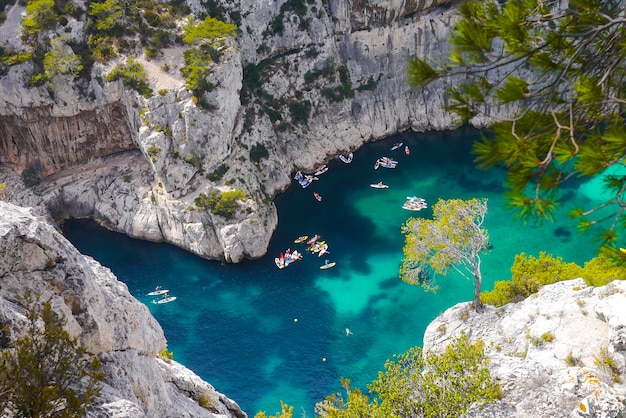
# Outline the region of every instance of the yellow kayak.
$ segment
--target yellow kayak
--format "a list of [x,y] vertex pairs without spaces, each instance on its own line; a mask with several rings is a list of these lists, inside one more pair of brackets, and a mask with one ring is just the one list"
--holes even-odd
[[307,240],[308,238],[308,236],[306,235],[302,235],[304,236],[301,236],[294,240],[294,243],[301,243]]

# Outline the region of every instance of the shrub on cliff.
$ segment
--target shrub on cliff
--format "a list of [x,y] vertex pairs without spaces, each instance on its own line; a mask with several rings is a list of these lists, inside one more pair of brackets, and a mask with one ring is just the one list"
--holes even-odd
[[565,280],[569,280],[582,277],[589,286],[602,286],[614,280],[626,280],[626,268],[616,264],[606,256],[602,255],[591,260],[581,267],[574,263],[565,263],[561,257],[557,257],[541,252],[538,258],[531,256],[526,257],[525,253],[518,254],[511,269],[512,277],[510,281],[497,281],[492,291],[483,292],[480,296],[483,303],[499,306],[512,302],[518,302],[535,293],[543,286]]
[[209,210],[214,214],[227,218],[231,217],[235,212],[238,206],[238,201],[245,199],[248,196],[242,190],[237,189],[221,193],[215,190],[208,195],[201,193],[195,200],[196,206],[202,209]]
[[116,65],[105,78],[107,82],[110,82],[118,80],[122,80],[125,86],[134,90],[146,97],[152,96],[152,90],[149,86],[146,72],[142,65],[135,59],[129,56],[125,64]]
[[425,354],[418,346],[397,357],[395,361],[388,360],[385,365],[385,372],[379,372],[379,378],[368,386],[372,399],[357,389],[351,389],[349,380],[343,378],[342,385],[347,393],[347,400],[340,393],[329,396],[324,401],[316,405],[316,414],[322,418],[354,418],[366,416],[372,418],[429,417],[461,417],[473,403],[481,405],[497,400],[500,395],[499,386],[490,374],[481,340],[471,345],[466,335],[461,335],[455,339],[441,352],[431,351]]
[[57,24],[58,20],[58,16],[54,10],[55,6],[54,0],[33,0],[28,2],[25,9],[26,15],[22,21],[22,25],[28,35],[35,35],[44,30],[49,29],[53,29]]
[[[12,341],[0,352],[0,410],[17,417],[82,417],[92,406],[100,391],[99,381],[103,378],[97,358],[90,362],[85,357],[85,350],[63,327],[66,321],[53,312],[49,302],[42,303],[28,292],[20,301],[26,310],[25,332],[23,336]],[[8,333],[8,328],[4,327],[4,334]]]

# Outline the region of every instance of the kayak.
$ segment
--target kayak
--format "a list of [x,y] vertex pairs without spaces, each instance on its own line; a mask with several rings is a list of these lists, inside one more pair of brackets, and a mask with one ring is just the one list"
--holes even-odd
[[308,239],[308,236],[306,235],[302,235],[304,236],[301,236],[294,240],[294,243],[301,243]]

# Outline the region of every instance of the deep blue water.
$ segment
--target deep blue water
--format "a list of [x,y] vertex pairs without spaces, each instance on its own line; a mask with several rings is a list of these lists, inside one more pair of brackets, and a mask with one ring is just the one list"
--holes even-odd
[[[304,190],[295,181],[288,191],[276,198],[280,221],[266,257],[233,265],[204,260],[170,245],[133,240],[120,234],[109,232],[85,221],[67,221],[64,226],[65,235],[82,252],[92,256],[113,271],[137,299],[146,304],[162,326],[174,357],[238,403],[251,416],[262,409],[273,415],[280,408],[280,399],[295,407],[294,416],[313,416],[313,405],[340,388],[340,377],[350,377],[354,386],[363,388],[376,377],[387,359],[421,343],[427,323],[453,304],[472,299],[473,284],[453,274],[439,279],[440,291],[426,294],[420,287],[407,285],[398,278],[404,240],[399,228],[411,216],[432,216],[430,209],[411,213],[400,208],[407,195],[419,195],[432,205],[439,199],[485,197],[490,200],[486,224],[494,248],[483,256],[484,289],[492,289],[494,281],[510,278],[510,267],[516,253],[538,255],[541,250],[581,264],[594,255],[594,243],[580,238],[565,213],[573,206],[587,206],[591,186],[575,182],[563,190],[563,204],[554,223],[524,225],[513,221],[502,200],[504,173],[497,169],[483,171],[475,169],[470,151],[471,143],[478,133],[469,129],[452,132],[400,135],[365,146],[354,153],[354,161],[348,165],[336,160],[329,162],[330,170]],[[305,245],[292,243],[297,236],[321,234],[330,247],[330,255],[320,258],[305,251]],[[301,250],[305,258],[279,271],[272,259],[288,248]],[[157,306],[147,294],[158,284],[168,289],[177,301]],[[400,161],[396,169],[372,168],[376,159],[385,154]],[[412,151],[408,158],[400,150],[390,151],[391,144],[402,140]],[[319,270],[324,257],[338,263],[333,269]],[[372,189],[368,184],[384,180],[390,189]],[[318,203],[311,192],[316,191],[324,198]]]

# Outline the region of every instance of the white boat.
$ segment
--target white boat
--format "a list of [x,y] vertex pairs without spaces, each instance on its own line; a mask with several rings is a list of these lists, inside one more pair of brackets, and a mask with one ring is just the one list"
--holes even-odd
[[147,295],[150,296],[157,296],[162,295],[169,292],[169,290],[162,289],[160,290],[156,290],[148,293]]
[[339,156],[339,159],[343,162],[347,164],[351,163],[353,159],[353,154],[351,151],[347,156],[343,154]]
[[425,199],[414,196],[407,196],[407,201],[403,204],[402,208],[406,210],[417,211],[421,210],[427,207],[427,203],[426,203]]
[[389,187],[389,186],[381,182],[377,182],[379,183],[370,184],[370,187],[380,189],[385,189]]
[[324,165],[319,167],[315,170],[314,175],[316,176],[320,175],[328,171],[328,169],[327,165]]
[[163,298],[158,300],[154,300],[153,303],[156,304],[163,304],[171,302],[177,299],[177,297],[175,296],[169,296],[171,297]]

